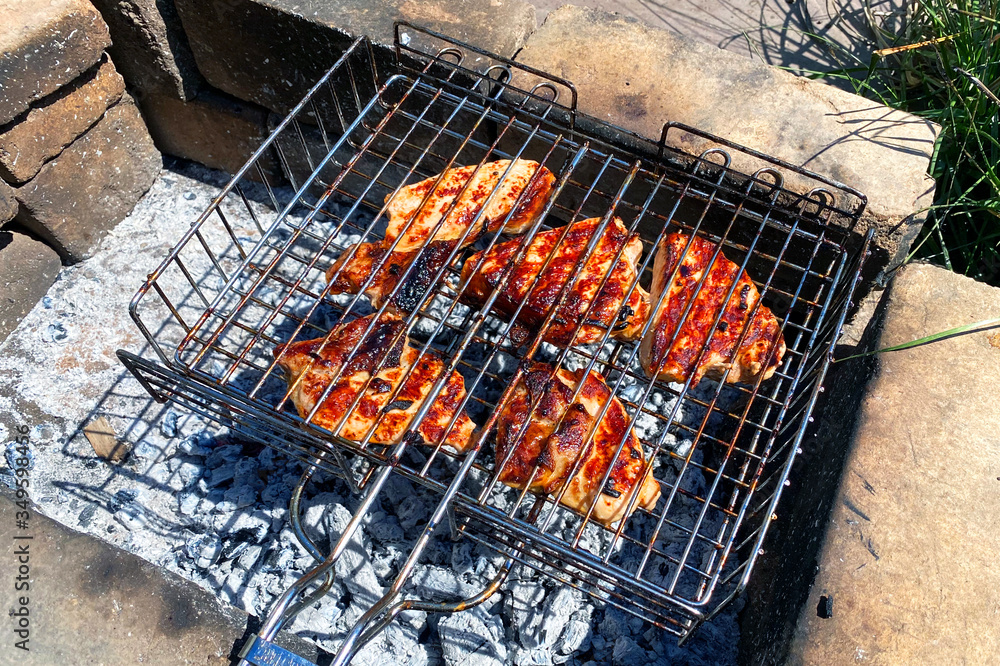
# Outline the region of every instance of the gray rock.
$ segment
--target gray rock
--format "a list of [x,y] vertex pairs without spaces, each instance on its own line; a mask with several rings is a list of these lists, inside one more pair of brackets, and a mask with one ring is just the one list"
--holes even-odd
[[16,123],[0,128],[0,176],[12,183],[21,184],[35,176],[45,162],[61,153],[63,149],[100,119],[108,108],[119,101],[125,91],[125,84],[108,58],[104,57],[101,62],[72,82],[36,103],[30,111]]
[[[61,267],[58,253],[47,245],[23,233],[4,230],[0,232],[0,342],[8,335],[43,296],[54,281]],[[3,190],[6,186],[0,183],[0,215],[3,211]]]
[[0,226],[13,219],[16,215],[18,206],[13,190],[6,182],[0,181]]
[[0,125],[6,124],[28,108],[30,103],[54,91],[72,80],[99,60],[104,50],[110,43],[107,27],[99,14],[87,0],[54,0],[47,2],[37,2],[33,0],[8,0],[0,5],[0,86],[4,92],[0,97]]
[[109,50],[132,90],[144,95],[152,93],[168,94],[180,99],[190,99],[204,83],[196,68],[187,39],[172,0],[93,0],[108,26],[113,43]]
[[90,256],[101,238],[130,212],[135,204],[150,186],[161,168],[161,160],[135,107],[130,100],[124,100],[110,109],[101,120],[54,159],[46,164],[32,180],[18,188],[16,194],[19,204],[18,221],[53,244],[65,259],[74,262]]
[[[240,98],[280,112],[289,110],[335,61],[356,36],[369,35],[379,44],[391,44],[393,20],[410,20],[507,57],[513,57],[535,25],[534,7],[519,0],[508,0],[502,3],[467,3],[460,0],[437,0],[432,5],[391,0],[350,0],[294,2],[290,0],[175,0],[199,70],[213,86]],[[382,51],[379,56],[387,59],[388,51]]]
[[[217,91],[204,90],[186,102],[171,94],[150,93],[140,99],[139,103],[151,135],[160,152],[196,161],[209,167],[234,174],[245,164],[269,134],[266,109],[250,102],[246,102]],[[277,163],[269,153],[257,161],[268,176],[276,176],[279,170]],[[255,169],[246,174],[253,179],[260,179]],[[278,298],[277,292],[272,292],[269,301]]]
[[[791,478],[807,497],[777,514],[790,528],[764,562],[774,573],[753,583],[743,618],[755,616],[747,631],[747,643],[769,659],[787,649],[790,663],[822,663],[858,654],[888,663],[989,663],[1000,650],[1000,635],[993,628],[1000,597],[1000,572],[995,565],[1000,533],[989,525],[1000,510],[997,393],[1000,382],[1000,329],[992,327],[912,349],[880,355],[874,363],[862,359],[841,363],[857,377],[866,366],[873,372],[859,404],[850,402],[823,415],[831,425],[805,446],[810,466]],[[1000,312],[1000,290],[937,267],[913,264],[899,271],[884,298],[884,323],[875,340],[865,341],[864,349],[875,349],[907,342],[958,325],[997,317]],[[823,617],[817,612],[823,595],[832,598],[832,617]],[[821,469],[815,452],[845,463]],[[840,374],[838,381],[852,381],[850,375]],[[827,391],[837,390],[832,377]]]

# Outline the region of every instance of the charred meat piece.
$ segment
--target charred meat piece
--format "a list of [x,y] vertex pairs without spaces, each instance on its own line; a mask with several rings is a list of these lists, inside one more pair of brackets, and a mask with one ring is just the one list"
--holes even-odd
[[[523,258],[511,270],[511,266],[527,239],[518,238],[498,244],[486,252],[475,254],[466,261],[462,273],[462,302],[473,305],[482,305],[500,284],[506,272],[512,272],[493,306],[493,312],[509,320],[523,302],[513,339],[519,344],[525,341],[529,330],[539,328],[555,305],[566,282],[573,281],[568,294],[547,328],[544,340],[558,344],[585,344],[598,341],[609,328],[612,337],[626,341],[638,338],[649,314],[648,293],[638,285],[629,293],[637,278],[636,266],[643,249],[638,234],[630,234],[621,220],[616,217],[609,222],[585,266],[578,266],[592,237],[600,225],[600,217],[575,222],[568,230],[564,227],[538,233],[530,242]],[[551,255],[551,260],[543,273],[542,268]],[[579,325],[581,329],[574,339],[573,333]],[[476,270],[476,265],[482,258],[483,264]]]
[[[290,398],[302,417],[306,419],[327,388],[332,387],[310,423],[330,430],[348,440],[361,441],[374,425],[374,430],[370,441],[377,444],[394,444],[402,439],[415,415],[446,367],[438,355],[428,352],[418,359],[419,351],[408,344],[405,333],[393,344],[394,339],[404,331],[404,323],[397,318],[383,315],[369,333],[364,335],[375,314],[336,326],[325,345],[323,339],[301,341],[275,347],[273,353],[293,389]],[[422,443],[429,445],[445,444],[462,453],[468,448],[475,424],[462,411],[451,430],[447,428],[466,393],[462,376],[453,371],[416,430]],[[347,416],[339,430],[337,426],[360,393],[361,397],[357,405]]]
[[[407,252],[417,249],[431,241],[458,241],[480,213],[477,228],[470,231],[461,246],[471,245],[483,234],[502,230],[511,234],[523,233],[542,211],[555,180],[551,172],[534,161],[517,159],[513,162],[504,160],[451,169],[444,173],[436,187],[438,175],[405,187],[386,200],[389,221],[385,236],[388,245],[400,237],[394,251]],[[435,233],[434,228],[445,215],[444,222]]]
[[[765,380],[771,377],[779,365],[786,350],[778,321],[769,309],[762,305],[754,312],[759,296],[758,290],[744,271],[720,253],[715,261],[709,265],[718,246],[701,238],[675,233],[666,236],[659,245],[653,268],[652,304],[664,294],[653,316],[653,324],[640,345],[640,358],[643,368],[650,377],[683,383],[689,376],[693,387],[705,376],[721,379],[727,369],[726,383],[752,382],[762,375]],[[712,331],[712,326],[720,311],[722,315],[718,326]],[[693,298],[693,304],[687,317],[682,320],[685,310]],[[726,296],[735,283],[735,288],[727,302]],[[689,239],[692,245],[685,252]]]
[[[572,372],[543,363],[534,363],[526,369],[509,399],[503,406],[497,430],[496,455],[500,481],[515,488],[528,487],[531,492],[556,496],[566,486],[561,504],[585,515],[593,506],[592,518],[606,526],[624,517],[633,489],[639,484],[636,506],[652,511],[660,495],[659,485],[649,471],[643,476],[646,461],[638,438],[628,428],[630,418],[619,400],[614,397],[600,374],[592,371],[583,380],[583,369]],[[611,403],[600,423],[594,423],[607,401]],[[573,392],[582,379],[583,385],[576,401],[572,401]],[[599,485],[611,466],[611,472],[604,486]],[[577,472],[568,478],[578,460]],[[624,438],[624,443],[618,456],[614,457]]]
[[[400,313],[408,313],[417,309],[427,291],[432,288],[434,279],[438,272],[446,263],[455,245],[454,241],[433,241],[420,250],[408,252],[388,252],[383,243],[358,243],[354,256],[349,258],[349,248],[326,273],[332,294],[359,293],[371,276],[371,283],[363,290],[374,308],[379,308],[389,298],[390,310]],[[392,291],[402,282],[394,297]]]
[[[361,243],[346,250],[326,274],[332,294],[359,293],[370,276],[374,276],[365,292],[377,309],[402,280],[399,292],[391,301],[390,308],[398,312],[413,312],[432,285],[433,280],[467,229],[485,205],[479,226],[470,231],[461,246],[471,245],[483,234],[502,230],[514,234],[523,232],[542,211],[555,179],[549,170],[529,160],[502,160],[482,165],[477,171],[475,166],[452,169],[446,172],[432,194],[424,201],[438,177],[433,177],[403,188],[394,196],[387,197],[388,226],[385,239],[378,242]],[[447,217],[435,233],[434,228],[447,212]],[[398,242],[393,251],[388,250],[398,237]],[[523,197],[515,210],[515,204],[523,192]]]

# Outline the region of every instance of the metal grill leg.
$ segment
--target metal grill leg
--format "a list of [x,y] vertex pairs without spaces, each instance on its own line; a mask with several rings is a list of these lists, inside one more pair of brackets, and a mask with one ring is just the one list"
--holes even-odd
[[[293,493],[289,507],[294,509],[292,523],[297,536],[304,537],[303,546],[321,561],[289,587],[277,601],[267,616],[258,633],[259,637],[265,641],[271,642],[283,626],[292,620],[303,609],[323,596],[328,592],[334,577],[333,568],[349,542],[353,537],[385,482],[393,472],[391,467],[382,468],[371,484],[361,504],[344,531],[337,543],[326,557],[322,558],[317,547],[302,532],[298,512],[303,488],[316,469],[316,465],[311,465],[303,474]],[[318,589],[304,597],[298,598],[311,586],[321,580]],[[251,666],[251,663],[241,658],[237,666]]]
[[495,594],[508,577],[515,562],[514,557],[509,557],[501,566],[498,572],[486,587],[474,596],[454,602],[431,603],[414,600],[405,600],[392,604],[398,593],[395,586],[391,589],[358,620],[352,628],[331,666],[342,666],[349,663],[362,648],[375,637],[402,612],[410,610],[440,613],[454,613],[469,609],[482,603]]

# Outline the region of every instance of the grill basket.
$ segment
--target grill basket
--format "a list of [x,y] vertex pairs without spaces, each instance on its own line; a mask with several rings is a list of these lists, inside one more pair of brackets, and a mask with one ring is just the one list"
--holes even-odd
[[[686,126],[668,122],[659,141],[651,141],[578,112],[573,84],[403,22],[397,25],[395,55],[359,39],[304,97],[177,244],[135,296],[129,310],[154,354],[118,353],[121,359],[157,400],[171,400],[304,461],[307,470],[293,495],[290,515],[296,533],[319,564],[282,597],[243,657],[252,664],[282,624],[328,589],[335,561],[389,475],[403,474],[436,498],[437,508],[388,594],[355,625],[335,663],[343,663],[401,610],[413,608],[456,612],[495,592],[513,565],[530,567],[684,638],[744,589],[817,398],[856,285],[870,238],[854,231],[866,198],[849,187]],[[750,385],[705,381],[696,387],[648,380],[637,363],[638,344],[613,341],[567,348],[534,340],[521,348],[511,342],[508,320],[457,302],[455,289],[464,250],[438,276],[421,312],[410,316],[410,341],[420,350],[437,353],[464,377],[468,396],[465,409],[477,424],[478,446],[464,456],[447,449],[348,441],[301,419],[292,407],[271,352],[278,344],[326,336],[333,325],[372,312],[364,296],[330,296],[323,273],[355,241],[382,239],[384,199],[402,187],[455,167],[516,158],[534,159],[556,174],[556,191],[529,235],[594,216],[606,227],[613,213],[643,238],[640,284],[648,289],[656,243],[667,233],[679,231],[711,240],[749,275],[781,325],[788,351],[773,378]],[[663,496],[655,506],[607,528],[552,501],[501,485],[491,443],[500,399],[528,358],[600,372],[625,407],[652,465]],[[444,605],[398,599],[435,525],[449,519],[454,532],[502,552],[507,562],[491,585],[475,598]],[[344,477],[364,500],[337,546],[326,554],[309,541],[299,524],[298,503],[304,485],[317,467]],[[675,134],[704,149],[697,156],[670,148]],[[487,247],[506,238],[487,238]]]

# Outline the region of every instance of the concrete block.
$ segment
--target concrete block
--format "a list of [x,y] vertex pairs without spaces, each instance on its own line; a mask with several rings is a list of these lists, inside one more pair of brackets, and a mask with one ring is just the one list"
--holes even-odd
[[[1000,448],[997,437],[1000,421],[996,406],[996,388],[1000,382],[1000,330],[996,327],[918,348],[881,356],[878,372],[863,401],[860,420],[820,556],[818,573],[796,629],[790,655],[790,663],[848,664],[861,659],[875,663],[990,663],[1000,651],[996,609],[1000,606],[1000,573],[994,563],[1000,548]],[[937,267],[916,264],[901,271],[892,285],[879,346],[895,345],[953,327],[999,316],[1000,290]],[[831,617],[823,618],[816,611],[822,596],[832,600]]]
[[13,188],[0,179],[0,227],[16,217],[18,206]]
[[416,2],[412,0],[306,0],[176,0],[176,4],[200,71],[211,85],[242,99],[252,101],[277,112],[287,112],[336,60],[355,37],[368,34],[377,44],[388,45],[393,41],[393,21],[400,19],[423,25],[498,54],[513,57],[535,26],[534,7],[521,0],[498,0],[490,2],[465,2],[461,0],[437,0],[433,2]]
[[[30,650],[6,663],[40,666],[62,663],[85,664],[201,664],[205,666],[223,666],[231,663],[230,655],[242,644],[250,620],[244,611],[219,601],[214,595],[190,581],[94,537],[74,531],[42,515],[32,505],[30,518],[31,616]],[[22,510],[7,496],[0,496],[0,535],[4,542],[0,572],[13,580],[17,569],[17,548],[25,542],[14,537],[25,532],[16,528],[15,512]],[[308,659],[321,662],[330,656],[295,635],[281,631],[275,643]]]
[[60,156],[46,164],[32,180],[18,188],[16,194],[20,207],[17,220],[50,242],[67,261],[73,262],[88,257],[101,237],[127,214],[152,183],[162,166],[161,159],[133,102],[127,97],[107,111],[103,119],[63,151]]
[[[926,173],[938,130],[935,124],[826,85],[790,74],[698,41],[649,27],[636,19],[566,5],[549,14],[542,26],[531,35],[516,60],[570,80],[578,89],[580,111],[658,141],[665,121],[682,122],[811,170],[858,189],[869,197],[869,206],[858,232],[875,227],[877,260],[884,265],[904,258],[925,217],[921,211],[932,202],[935,182]],[[706,146],[688,133],[671,132],[669,144],[697,154]],[[530,76],[515,85],[531,86]],[[786,183],[794,189],[798,184],[792,180]],[[735,168],[747,168],[736,160]]]
[[6,337],[45,294],[54,281],[62,265],[57,252],[44,243],[16,230],[2,230],[0,234],[0,342]]
[[113,42],[109,50],[133,94],[157,93],[185,100],[193,99],[204,82],[197,70],[189,44],[172,0],[92,0],[108,25]]
[[103,52],[111,43],[107,27],[100,15],[88,0],[52,0],[44,2],[33,0],[8,0],[0,5],[0,125],[5,124],[26,110],[32,102],[49,94],[72,80],[99,61]]
[[[826,405],[791,477],[792,496],[783,497],[775,527],[753,579],[743,617],[741,659],[743,664],[916,664],[991,663],[1000,648],[996,610],[1000,605],[1000,576],[994,563],[1000,544],[1000,452],[995,388],[1000,382],[1000,329],[994,327],[908,350],[837,363],[828,380],[828,394],[858,396]],[[950,328],[996,317],[1000,310],[1000,290],[940,268],[917,264],[901,269],[882,300],[883,324],[872,327],[862,348],[877,348],[899,344]]]
[[125,90],[124,82],[106,55],[100,63],[76,80],[35,104],[28,114],[0,129],[0,176],[13,184],[20,184],[34,177],[45,162],[58,154],[104,115],[108,108],[119,101]]
[[261,107],[218,92],[203,90],[195,99],[186,102],[169,95],[149,94],[139,101],[151,135],[161,152],[191,160],[232,174],[239,170],[269,134],[267,126],[267,111]]

